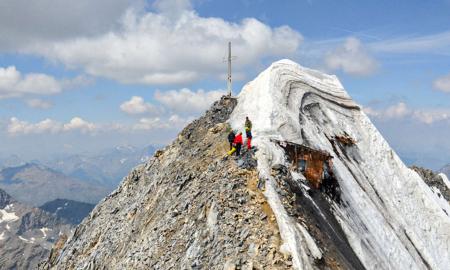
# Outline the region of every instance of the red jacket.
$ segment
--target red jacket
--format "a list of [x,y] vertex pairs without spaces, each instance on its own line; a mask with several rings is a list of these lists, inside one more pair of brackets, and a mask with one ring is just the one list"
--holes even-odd
[[237,134],[233,142],[235,144],[240,144],[242,145],[243,143],[242,134],[238,134],[238,136]]

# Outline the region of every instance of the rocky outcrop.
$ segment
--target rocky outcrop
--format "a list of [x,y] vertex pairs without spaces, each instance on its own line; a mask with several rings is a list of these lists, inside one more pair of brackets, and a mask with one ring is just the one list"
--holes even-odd
[[8,205],[14,201],[10,195],[4,191],[5,190],[0,189],[0,208],[3,208]]
[[0,188],[0,269],[35,269],[40,261],[49,256],[52,245],[61,235],[66,235],[70,233],[71,225],[66,225],[64,221],[59,219],[52,215],[37,208],[33,208],[16,201]]
[[441,175],[440,173],[436,173],[429,169],[424,168],[416,166],[412,166],[411,169],[417,172],[422,178],[426,184],[432,188],[433,192],[436,192],[438,196],[443,196],[443,198],[449,202],[450,202],[450,187],[447,186],[444,179],[445,176]]

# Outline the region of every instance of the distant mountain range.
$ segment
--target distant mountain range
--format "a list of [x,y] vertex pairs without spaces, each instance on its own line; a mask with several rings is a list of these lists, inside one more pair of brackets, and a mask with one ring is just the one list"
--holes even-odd
[[117,186],[128,171],[139,164],[148,160],[153,154],[155,147],[150,146],[143,149],[130,146],[121,146],[97,154],[89,155],[68,155],[48,160],[32,161],[26,162],[16,155],[5,157],[0,157],[0,269],[35,269],[38,263],[50,255],[51,245],[60,246],[58,239],[63,243],[71,233],[72,229],[88,215],[98,202]]
[[153,154],[156,148],[152,146],[145,147],[144,149],[131,146],[119,146],[94,155],[72,155],[60,157],[44,163],[47,166],[79,180],[107,187],[111,190],[117,186],[117,185],[122,179],[132,168],[145,161]]
[[38,263],[42,260],[48,257],[51,247],[61,236],[66,238],[71,233],[72,225],[52,214],[44,211],[38,208],[34,208],[17,201],[7,193],[0,188],[0,269],[35,269]]
[[79,201],[95,204],[115,188],[122,179],[132,168],[145,161],[154,153],[155,147],[150,146],[143,148],[139,148],[131,146],[120,146],[102,152],[97,154],[87,155],[81,155],[83,154],[62,156],[48,160],[40,161],[34,161],[26,163],[17,156],[4,157],[0,159],[0,187],[19,200],[34,206],[38,206],[50,201],[58,199],[63,199]]
[[111,191],[104,187],[80,181],[75,178],[67,176],[59,172],[45,166],[32,163],[28,163],[24,165],[16,167],[9,167],[0,171],[0,188],[4,190],[20,201],[34,206],[38,206],[54,199],[63,198],[92,203],[96,203]]
[[440,169],[439,172],[444,173],[449,179],[450,177],[450,164],[447,164],[447,165]]

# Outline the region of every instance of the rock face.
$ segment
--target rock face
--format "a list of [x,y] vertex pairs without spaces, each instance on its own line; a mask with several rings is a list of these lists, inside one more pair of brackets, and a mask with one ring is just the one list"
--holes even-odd
[[[104,199],[78,227],[64,245],[62,240],[54,249],[49,259],[41,264],[41,269],[389,269],[446,269],[450,263],[450,219],[446,212],[447,207],[424,182],[417,173],[407,168],[390,148],[366,116],[347,94],[336,77],[304,68],[288,60],[275,63],[244,87],[237,99],[223,98],[212,106],[203,116],[186,127],[172,144],[157,152],[147,163],[137,167],[125,178],[117,190]],[[281,144],[289,142],[312,148],[329,154],[333,161],[330,170],[336,180],[331,188],[315,189],[301,172],[294,168]],[[245,116],[249,116],[253,123],[254,150],[245,151],[240,158],[224,156],[229,147],[226,137],[230,127],[238,131],[243,129]]]
[[0,189],[0,269],[35,269],[40,261],[49,256],[52,245],[61,235],[70,233],[71,225],[67,225],[61,220],[37,208],[32,208],[16,201],[4,191]]

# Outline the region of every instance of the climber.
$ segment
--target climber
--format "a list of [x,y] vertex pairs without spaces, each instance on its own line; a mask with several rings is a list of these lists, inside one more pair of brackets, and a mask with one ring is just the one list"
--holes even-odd
[[233,142],[233,147],[228,153],[228,155],[232,155],[235,151],[236,152],[236,156],[240,156],[240,152],[242,144],[243,144],[242,133],[243,132],[239,132],[237,136],[235,136],[235,138]]
[[245,131],[246,130],[247,145],[247,149],[249,150],[251,149],[251,145],[252,135],[250,128],[246,127]]
[[239,132],[239,134],[235,137],[234,144],[236,148],[236,155],[239,156],[240,156],[240,152],[242,144],[243,144],[242,133],[243,132]]
[[235,134],[233,130],[232,129],[228,135],[228,139],[230,147],[230,151],[231,151],[233,147],[233,143],[235,138]]
[[252,123],[249,119],[248,116],[246,116],[245,125],[246,130],[248,128],[251,132],[252,127]]

